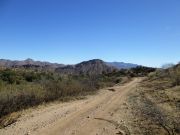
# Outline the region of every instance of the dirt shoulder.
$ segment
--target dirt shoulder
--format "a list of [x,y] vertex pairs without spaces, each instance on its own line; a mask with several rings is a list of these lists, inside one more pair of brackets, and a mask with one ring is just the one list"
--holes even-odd
[[180,87],[178,86],[172,87],[168,87],[166,86],[168,83],[161,80],[156,80],[152,81],[147,79],[142,82],[140,86],[136,87],[138,88],[128,96],[128,102],[127,106],[128,110],[126,114],[125,115],[129,118],[127,121],[129,126],[132,130],[131,132],[136,135],[145,135],[143,134],[150,135],[179,135],[180,133],[180,103],[179,105],[180,97]]

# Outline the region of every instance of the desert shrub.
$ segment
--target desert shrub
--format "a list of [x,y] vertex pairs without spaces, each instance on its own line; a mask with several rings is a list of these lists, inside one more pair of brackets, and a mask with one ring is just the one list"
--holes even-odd
[[84,75],[86,74],[78,75],[63,75],[53,72],[48,71],[48,72],[41,71],[37,70],[27,69],[10,69],[6,70],[1,70],[0,73],[0,118],[3,116],[16,111],[40,104],[44,102],[48,102],[56,100],[62,100],[73,97],[82,96],[92,93],[94,93],[99,89],[104,87],[111,86],[122,81],[121,77],[125,76],[128,71],[123,70],[119,72],[105,73],[101,75]]
[[153,68],[146,67],[140,66],[138,66],[138,67],[130,69],[130,70],[133,75],[131,76],[140,76],[141,77],[146,76],[150,73],[155,71],[157,69]]
[[180,67],[176,67],[178,68],[169,69],[169,75],[172,81],[172,85],[175,86],[180,85]]
[[38,91],[42,91],[40,89],[40,87],[31,85],[24,85],[18,86],[14,84],[15,85],[5,86],[3,92],[1,89],[0,94],[0,117],[1,117],[8,114],[28,107],[31,106],[39,104],[42,100],[41,95],[42,97],[42,92],[39,93]]
[[115,80],[115,83],[119,83],[123,80],[120,78],[119,78]]
[[1,72],[0,76],[1,80],[2,80],[8,83],[12,84],[16,82],[16,76],[15,72],[14,72],[10,70],[3,70],[5,71]]
[[176,65],[176,66],[166,69],[159,69],[154,72],[153,72],[148,75],[148,79],[151,80],[153,80],[157,82],[160,81],[165,81],[167,86],[167,84],[172,87],[180,85],[180,65]]

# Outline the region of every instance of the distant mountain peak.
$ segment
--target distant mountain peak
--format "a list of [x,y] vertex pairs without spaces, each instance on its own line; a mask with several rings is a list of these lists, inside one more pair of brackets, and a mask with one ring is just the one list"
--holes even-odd
[[104,73],[113,72],[111,71],[116,70],[116,68],[111,66],[109,66],[103,61],[99,59],[92,59],[94,60],[85,61],[80,63],[73,66],[66,66],[61,68],[61,67],[55,70],[57,71],[57,72],[65,74],[86,74],[95,75]]
[[33,62],[34,60],[30,58],[28,58],[23,61],[29,61]]
[[135,68],[136,67],[141,65],[139,65],[130,63],[120,62],[107,62],[106,61],[107,65],[112,66],[119,69],[126,69]]

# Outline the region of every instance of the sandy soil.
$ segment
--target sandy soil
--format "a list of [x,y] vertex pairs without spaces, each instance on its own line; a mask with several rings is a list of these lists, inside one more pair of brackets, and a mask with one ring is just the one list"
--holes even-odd
[[[38,107],[33,109],[29,109],[24,111],[22,116],[19,118],[17,122],[9,126],[4,129],[0,129],[0,135],[31,135],[29,134],[36,135],[105,135],[126,134],[130,134],[130,130],[126,124],[126,115],[124,115],[123,105],[126,104],[127,95],[135,89],[137,85],[141,80],[140,78],[137,78],[132,81],[128,83],[121,86],[115,86],[110,89],[106,88],[99,91],[97,95],[89,96],[86,99],[68,102],[69,103],[61,103],[57,102],[46,105],[42,105]],[[121,115],[121,111],[123,112]]]

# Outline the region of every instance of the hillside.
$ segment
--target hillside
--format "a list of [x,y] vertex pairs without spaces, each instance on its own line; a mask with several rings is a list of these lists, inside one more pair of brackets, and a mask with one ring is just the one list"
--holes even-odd
[[104,62],[103,61],[98,59],[93,59],[95,60],[86,61],[72,66],[72,65],[67,66],[58,68],[57,67],[56,72],[57,72],[65,74],[86,74],[93,75],[98,74],[107,73],[118,70],[115,67],[109,66]]
[[129,121],[129,127],[134,130],[132,131],[134,134],[145,135],[143,134],[166,135],[179,135],[180,133],[180,64],[179,64],[167,69],[158,69],[156,72],[150,73],[148,77],[143,81],[139,87],[137,87],[136,91],[129,96],[128,101],[127,108],[131,109],[130,110],[129,113],[126,112],[127,117],[128,115]]

